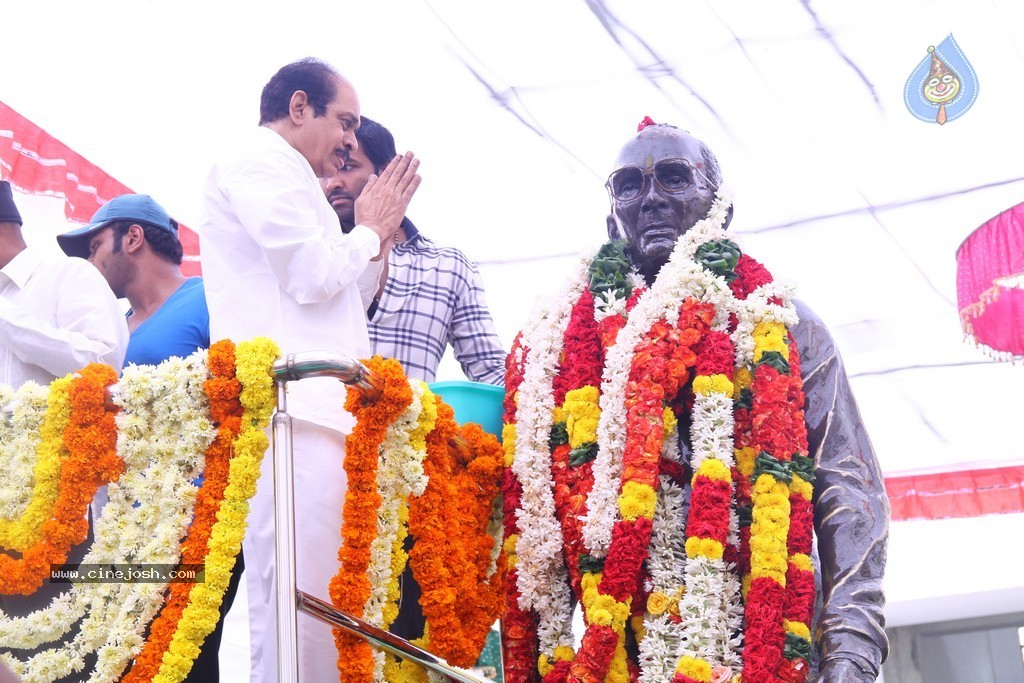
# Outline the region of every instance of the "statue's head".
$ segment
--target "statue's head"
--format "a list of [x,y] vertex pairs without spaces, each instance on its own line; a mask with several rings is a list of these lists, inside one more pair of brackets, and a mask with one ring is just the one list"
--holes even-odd
[[611,206],[608,222],[609,237],[626,239],[628,256],[648,282],[652,283],[658,272],[667,261],[678,239],[707,214],[713,202],[721,177],[717,160],[705,144],[681,130],[669,125],[649,123],[646,118],[637,135],[623,146],[607,183]]

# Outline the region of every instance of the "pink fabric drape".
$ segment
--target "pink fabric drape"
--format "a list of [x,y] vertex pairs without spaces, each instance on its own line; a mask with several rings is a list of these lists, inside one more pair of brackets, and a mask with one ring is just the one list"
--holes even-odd
[[966,335],[997,358],[1005,360],[1024,359],[1024,202],[1001,213],[977,228],[957,249],[957,295],[962,327]]

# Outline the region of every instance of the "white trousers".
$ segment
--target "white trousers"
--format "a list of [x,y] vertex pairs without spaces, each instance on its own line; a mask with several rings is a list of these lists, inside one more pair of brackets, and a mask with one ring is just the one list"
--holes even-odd
[[[329,602],[328,584],[339,568],[338,553],[341,542],[341,526],[346,477],[342,466],[345,452],[344,435],[340,432],[300,420],[293,420],[293,445],[295,484],[296,584],[298,589]],[[251,683],[277,683],[276,605],[273,594],[275,575],[273,468],[271,454],[268,449],[249,515],[249,527],[243,543],[250,635]],[[300,611],[297,618],[298,639],[299,679],[301,683],[335,683],[338,679],[337,660],[338,656],[330,626]]]

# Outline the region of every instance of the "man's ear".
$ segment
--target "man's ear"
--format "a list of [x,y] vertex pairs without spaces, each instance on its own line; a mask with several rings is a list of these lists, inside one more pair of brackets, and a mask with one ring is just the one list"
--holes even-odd
[[127,253],[132,254],[137,253],[145,242],[145,236],[143,227],[138,224],[133,224],[128,230],[122,238],[122,250]]
[[606,219],[607,230],[608,236],[610,241],[615,241],[622,240],[623,238],[617,222],[612,214],[609,214]]
[[292,121],[297,125],[301,125],[302,120],[307,117],[310,111],[310,107],[307,94],[303,90],[298,90],[293,93],[289,103],[289,114]]

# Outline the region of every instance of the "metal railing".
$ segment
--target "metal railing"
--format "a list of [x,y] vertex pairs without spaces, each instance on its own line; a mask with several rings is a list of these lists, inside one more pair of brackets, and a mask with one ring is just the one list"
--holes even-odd
[[[332,626],[340,628],[364,639],[372,645],[414,662],[461,683],[493,683],[489,680],[453,665],[397,636],[391,634],[298,589],[296,585],[295,544],[294,481],[292,435],[292,417],[287,413],[286,396],[286,383],[309,377],[333,377],[357,389],[370,401],[380,397],[380,391],[370,371],[357,360],[343,355],[308,352],[291,354],[275,363],[273,371],[277,390],[277,410],[272,422],[275,515],[276,599],[277,611],[278,683],[298,683],[297,630],[297,614],[300,610]],[[452,441],[449,448],[463,448],[464,444]]]

